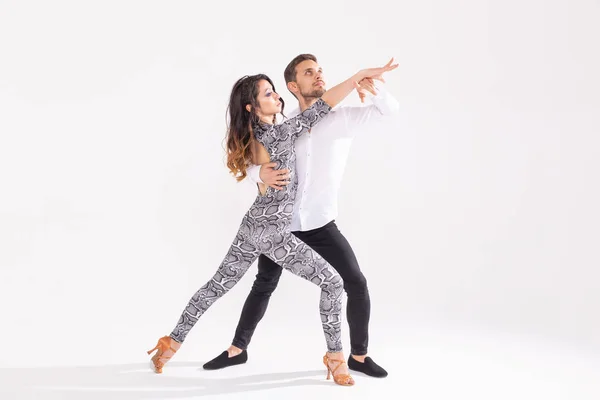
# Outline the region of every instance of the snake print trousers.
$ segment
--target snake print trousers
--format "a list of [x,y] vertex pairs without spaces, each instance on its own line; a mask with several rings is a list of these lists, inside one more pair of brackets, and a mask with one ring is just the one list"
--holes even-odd
[[213,277],[195,293],[189,301],[170,336],[178,342],[183,342],[189,332],[204,312],[217,300],[237,284],[260,254],[264,254],[285,269],[319,286],[321,290],[319,306],[322,325],[329,352],[337,352],[342,350],[341,337],[341,301],[343,290],[343,280],[335,270],[319,255],[287,229],[262,229],[254,223],[253,219],[247,215],[243,220],[237,235],[226,256]]

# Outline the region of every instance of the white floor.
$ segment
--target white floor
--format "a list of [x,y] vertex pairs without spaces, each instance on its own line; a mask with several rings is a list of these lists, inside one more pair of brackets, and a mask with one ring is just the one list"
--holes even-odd
[[[248,364],[217,371],[204,371],[200,366],[212,355],[217,355],[220,349],[209,350],[204,342],[200,351],[200,341],[190,339],[160,376],[153,373],[141,345],[139,360],[131,362],[76,366],[2,368],[0,374],[3,383],[0,392],[1,399],[119,399],[126,400],[149,399],[309,399],[326,399],[339,397],[343,399],[448,399],[474,400],[491,399],[597,400],[600,396],[600,361],[597,354],[587,353],[563,343],[549,343],[540,338],[513,336],[474,330],[449,329],[444,331],[427,327],[403,332],[396,335],[394,330],[385,330],[389,334],[372,349],[373,357],[388,369],[389,376],[381,380],[354,373],[356,386],[341,387],[325,380],[325,371],[320,361],[322,355],[313,328],[306,336],[316,343],[307,343],[300,353],[285,353],[279,340],[260,341],[251,348]],[[64,348],[66,354],[74,349]]]

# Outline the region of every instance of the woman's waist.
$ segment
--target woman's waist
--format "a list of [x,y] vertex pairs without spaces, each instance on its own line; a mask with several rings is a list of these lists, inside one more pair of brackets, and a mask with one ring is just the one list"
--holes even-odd
[[259,191],[258,195],[257,195],[253,205],[278,205],[285,206],[290,203],[294,203],[296,196],[296,190],[290,190],[286,187],[280,190],[273,189],[272,187],[268,187],[266,192],[264,194]]

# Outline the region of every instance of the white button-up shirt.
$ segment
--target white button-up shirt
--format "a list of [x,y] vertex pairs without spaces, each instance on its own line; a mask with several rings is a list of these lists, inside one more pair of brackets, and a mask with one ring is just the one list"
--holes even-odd
[[[399,109],[399,104],[382,86],[377,85],[377,95],[371,97],[373,105],[356,107],[350,106],[341,106],[334,109],[321,121],[308,132],[300,136],[295,142],[296,160],[296,172],[298,180],[298,185],[291,226],[291,231],[305,231],[315,229],[323,226],[337,217],[338,211],[338,194],[353,138],[356,132],[367,129],[370,121],[397,113]],[[260,166],[252,166],[247,171],[248,175],[252,181],[263,183],[259,176]],[[301,112],[298,107],[287,116],[291,118]]]

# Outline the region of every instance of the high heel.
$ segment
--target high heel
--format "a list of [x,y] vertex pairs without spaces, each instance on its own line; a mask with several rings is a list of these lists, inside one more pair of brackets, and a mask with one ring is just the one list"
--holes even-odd
[[[343,360],[334,359],[330,358],[326,353],[323,358],[323,362],[327,369],[327,379],[328,381],[332,375],[333,379],[336,384],[344,386],[352,386],[355,382],[351,376],[347,374],[342,374],[334,375],[335,371],[343,364],[346,362],[342,359]],[[336,362],[339,364],[335,368],[331,369],[328,362]]]
[[[171,358],[176,352],[179,348],[180,344],[175,341],[169,336],[165,336],[159,339],[155,347],[147,352],[147,354],[151,354],[153,351],[157,350],[156,354],[151,358],[155,368],[155,373],[161,373],[164,366]],[[167,351],[172,351],[172,354],[168,355],[162,355]],[[172,344],[176,344],[176,348],[172,347]]]

